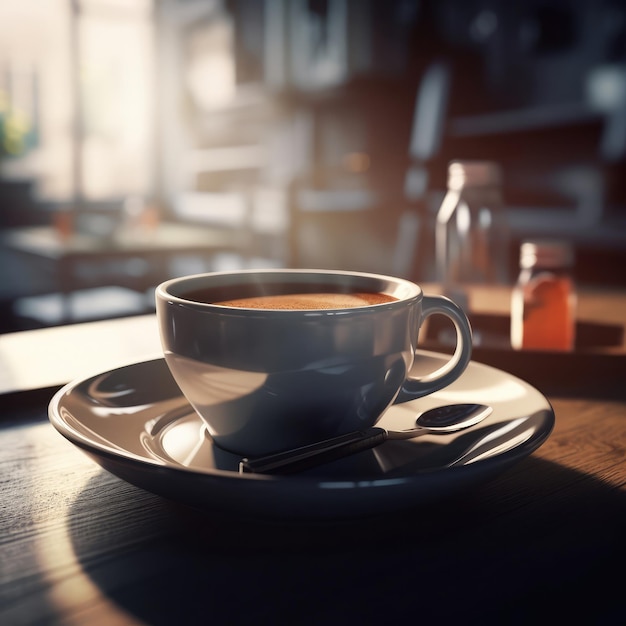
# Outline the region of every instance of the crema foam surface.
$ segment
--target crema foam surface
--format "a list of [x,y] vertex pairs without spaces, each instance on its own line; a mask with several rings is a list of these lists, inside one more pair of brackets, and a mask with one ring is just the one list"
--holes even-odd
[[227,300],[213,303],[223,306],[258,309],[301,310],[340,309],[360,307],[391,302],[397,300],[392,296],[381,293],[307,293],[303,294],[291,294],[264,296]]

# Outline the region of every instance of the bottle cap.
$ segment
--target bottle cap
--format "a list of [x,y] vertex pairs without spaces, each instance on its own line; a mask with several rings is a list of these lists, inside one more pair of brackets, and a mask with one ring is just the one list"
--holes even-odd
[[574,257],[572,246],[568,243],[560,241],[527,241],[522,243],[520,250],[520,268],[527,269],[533,267],[540,267],[548,269],[564,268],[568,268],[573,265]]
[[502,177],[500,165],[490,161],[454,161],[449,164],[448,171],[448,188],[454,190],[458,190],[465,187],[500,186]]

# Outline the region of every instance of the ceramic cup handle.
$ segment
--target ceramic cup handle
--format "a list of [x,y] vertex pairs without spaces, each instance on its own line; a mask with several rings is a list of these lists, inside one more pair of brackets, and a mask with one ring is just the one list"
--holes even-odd
[[463,372],[470,362],[472,351],[472,331],[466,315],[460,307],[446,297],[440,296],[424,296],[422,303],[422,317],[420,321],[420,326],[428,316],[436,314],[444,315],[453,321],[456,331],[456,349],[450,360],[440,368],[424,376],[407,378],[394,403],[406,402],[432,393],[447,386],[456,380]]

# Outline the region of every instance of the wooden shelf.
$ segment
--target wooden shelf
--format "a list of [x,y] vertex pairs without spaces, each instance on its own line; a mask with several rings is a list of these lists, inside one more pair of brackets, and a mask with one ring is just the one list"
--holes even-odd
[[497,112],[486,114],[457,117],[451,120],[448,131],[451,136],[458,137],[466,137],[507,133],[513,133],[591,123],[603,121],[604,117],[601,113],[585,104],[562,105],[550,106]]

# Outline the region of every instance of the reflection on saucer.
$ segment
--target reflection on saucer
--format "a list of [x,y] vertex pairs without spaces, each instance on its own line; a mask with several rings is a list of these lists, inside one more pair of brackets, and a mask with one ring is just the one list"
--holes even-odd
[[[396,430],[413,427],[417,413],[432,407],[459,401],[491,404],[495,411],[484,421],[464,431],[443,435],[429,435],[406,441],[389,441],[378,447],[288,477],[238,473],[240,457],[215,446],[202,421],[186,401],[161,358],[124,367],[67,385],[54,396],[49,408],[50,420],[57,430],[106,469],[128,481],[150,491],[204,509],[260,517],[284,518],[333,519],[396,511],[448,496],[491,478],[533,452],[550,435],[554,422],[553,411],[544,396],[530,385],[500,370],[472,362],[460,379],[447,388],[420,400],[392,406],[378,424]],[[446,356],[421,351],[420,363],[432,368]]]

